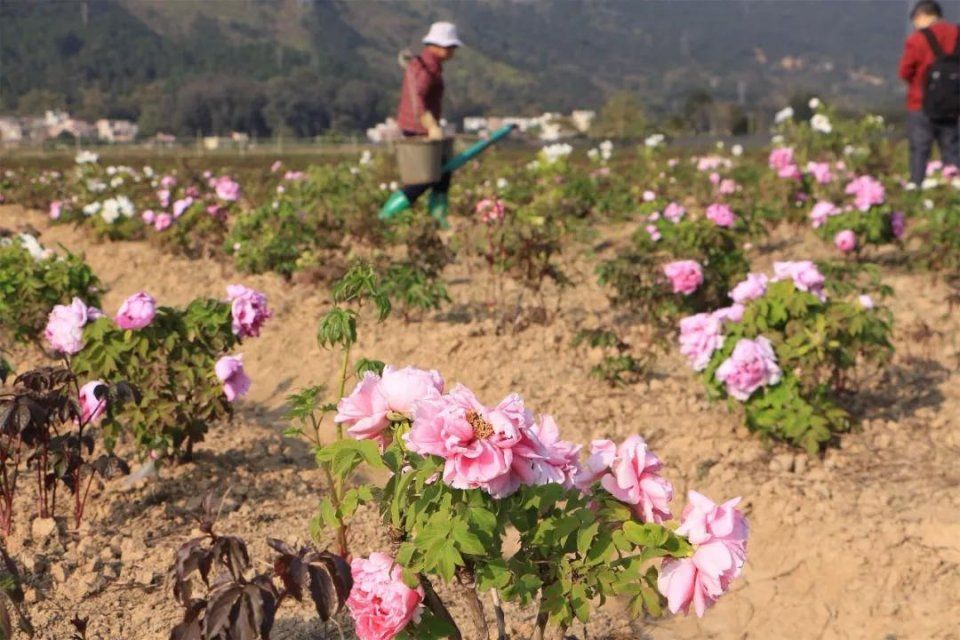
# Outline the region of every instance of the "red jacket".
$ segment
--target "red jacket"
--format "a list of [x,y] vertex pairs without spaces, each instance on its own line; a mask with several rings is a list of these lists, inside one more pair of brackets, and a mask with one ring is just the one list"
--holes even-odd
[[444,87],[441,61],[427,49],[425,49],[408,63],[404,77],[397,117],[398,126],[405,132],[422,135],[427,133],[420,120],[423,113],[429,111],[439,123],[441,116]]
[[[927,71],[936,58],[924,35],[920,31],[916,31],[907,38],[899,70],[900,77],[908,83],[907,104],[907,109],[911,111],[921,111],[922,107]],[[958,26],[944,21],[938,21],[929,27],[943,51],[949,53],[953,52],[957,46]]]

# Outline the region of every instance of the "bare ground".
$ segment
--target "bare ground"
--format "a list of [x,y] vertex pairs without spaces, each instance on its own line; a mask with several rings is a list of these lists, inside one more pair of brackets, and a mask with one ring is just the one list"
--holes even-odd
[[[591,380],[586,373],[597,354],[572,349],[568,343],[579,327],[612,316],[587,259],[579,255],[567,264],[579,283],[561,299],[559,315],[549,324],[501,335],[488,320],[463,321],[456,312],[408,324],[394,318],[379,326],[364,324],[358,353],[400,365],[412,364],[441,370],[449,382],[464,382],[491,403],[512,390],[521,393],[533,410],[554,414],[566,438],[584,442],[602,436],[620,439],[635,432],[645,436],[661,457],[682,505],[686,490],[693,487],[719,500],[740,494],[752,529],[745,575],[703,620],[692,617],[630,623],[617,603],[608,603],[587,630],[571,629],[578,638],[960,638],[960,489],[957,350],[958,318],[944,318],[946,289],[925,275],[886,274],[895,291],[898,357],[861,394],[863,426],[822,457],[811,457],[757,441],[738,426],[738,416],[706,401],[700,381],[675,355],[661,357],[649,381],[616,390]],[[288,284],[273,276],[237,276],[228,265],[167,257],[143,243],[96,243],[69,227],[48,227],[40,214],[0,206],[0,227],[29,223],[41,229],[45,245],[60,243],[84,256],[110,288],[103,307],[112,312],[126,296],[145,288],[163,304],[181,304],[199,295],[223,296],[227,283],[241,281],[265,291],[276,314],[261,338],[243,345],[246,367],[255,383],[233,424],[214,427],[192,463],[164,469],[159,480],[128,488],[118,480],[92,499],[89,534],[79,538],[64,528],[49,536],[31,532],[29,495],[23,498],[10,549],[27,569],[29,608],[41,638],[68,638],[74,613],[90,618],[90,636],[107,639],[164,638],[179,616],[165,575],[175,549],[190,534],[190,516],[205,491],[229,488],[219,529],[247,537],[257,558],[267,560],[266,536],[305,540],[321,493],[321,478],[305,445],[282,437],[284,396],[310,383],[334,384],[335,356],[314,344],[315,323],[328,304],[325,289]],[[465,309],[483,300],[487,284],[468,264],[450,267],[451,297]],[[273,634],[279,640],[326,637],[322,627],[310,621],[309,609],[284,608]],[[761,263],[776,257],[803,258],[822,249],[815,239],[790,232]],[[382,543],[372,514],[363,512],[351,535],[354,552],[366,553]],[[532,613],[516,613],[516,638],[528,638]],[[943,332],[925,340],[916,329],[921,320]],[[19,366],[37,361],[34,353],[18,348]],[[640,328],[626,327],[623,335],[640,344]]]

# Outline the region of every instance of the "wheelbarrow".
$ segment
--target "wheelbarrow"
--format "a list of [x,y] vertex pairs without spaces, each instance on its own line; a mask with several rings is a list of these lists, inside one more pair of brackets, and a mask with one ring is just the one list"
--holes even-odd
[[[497,129],[486,139],[478,141],[462,152],[443,163],[439,173],[454,172],[508,135],[515,129],[516,125],[510,124]],[[402,190],[397,190],[392,193],[378,214],[380,220],[390,220],[402,212],[410,208],[411,204]],[[447,195],[431,191],[429,203],[430,214],[445,228],[450,227],[446,219],[448,208]]]

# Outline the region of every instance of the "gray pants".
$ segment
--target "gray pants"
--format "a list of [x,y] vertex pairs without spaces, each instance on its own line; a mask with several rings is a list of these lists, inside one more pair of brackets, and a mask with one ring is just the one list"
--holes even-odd
[[909,111],[907,115],[907,128],[910,157],[909,161],[911,181],[919,186],[926,176],[926,166],[930,158],[934,141],[938,144],[942,162],[946,165],[952,165],[960,167],[960,128],[957,123],[934,123],[921,111]]

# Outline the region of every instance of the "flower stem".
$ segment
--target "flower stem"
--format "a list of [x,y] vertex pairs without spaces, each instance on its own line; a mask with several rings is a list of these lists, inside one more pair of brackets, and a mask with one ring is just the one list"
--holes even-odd
[[425,595],[424,599],[427,606],[435,615],[448,623],[452,630],[449,636],[449,640],[462,640],[462,635],[454,619],[432,586],[427,576],[422,573],[418,573],[418,578]]

